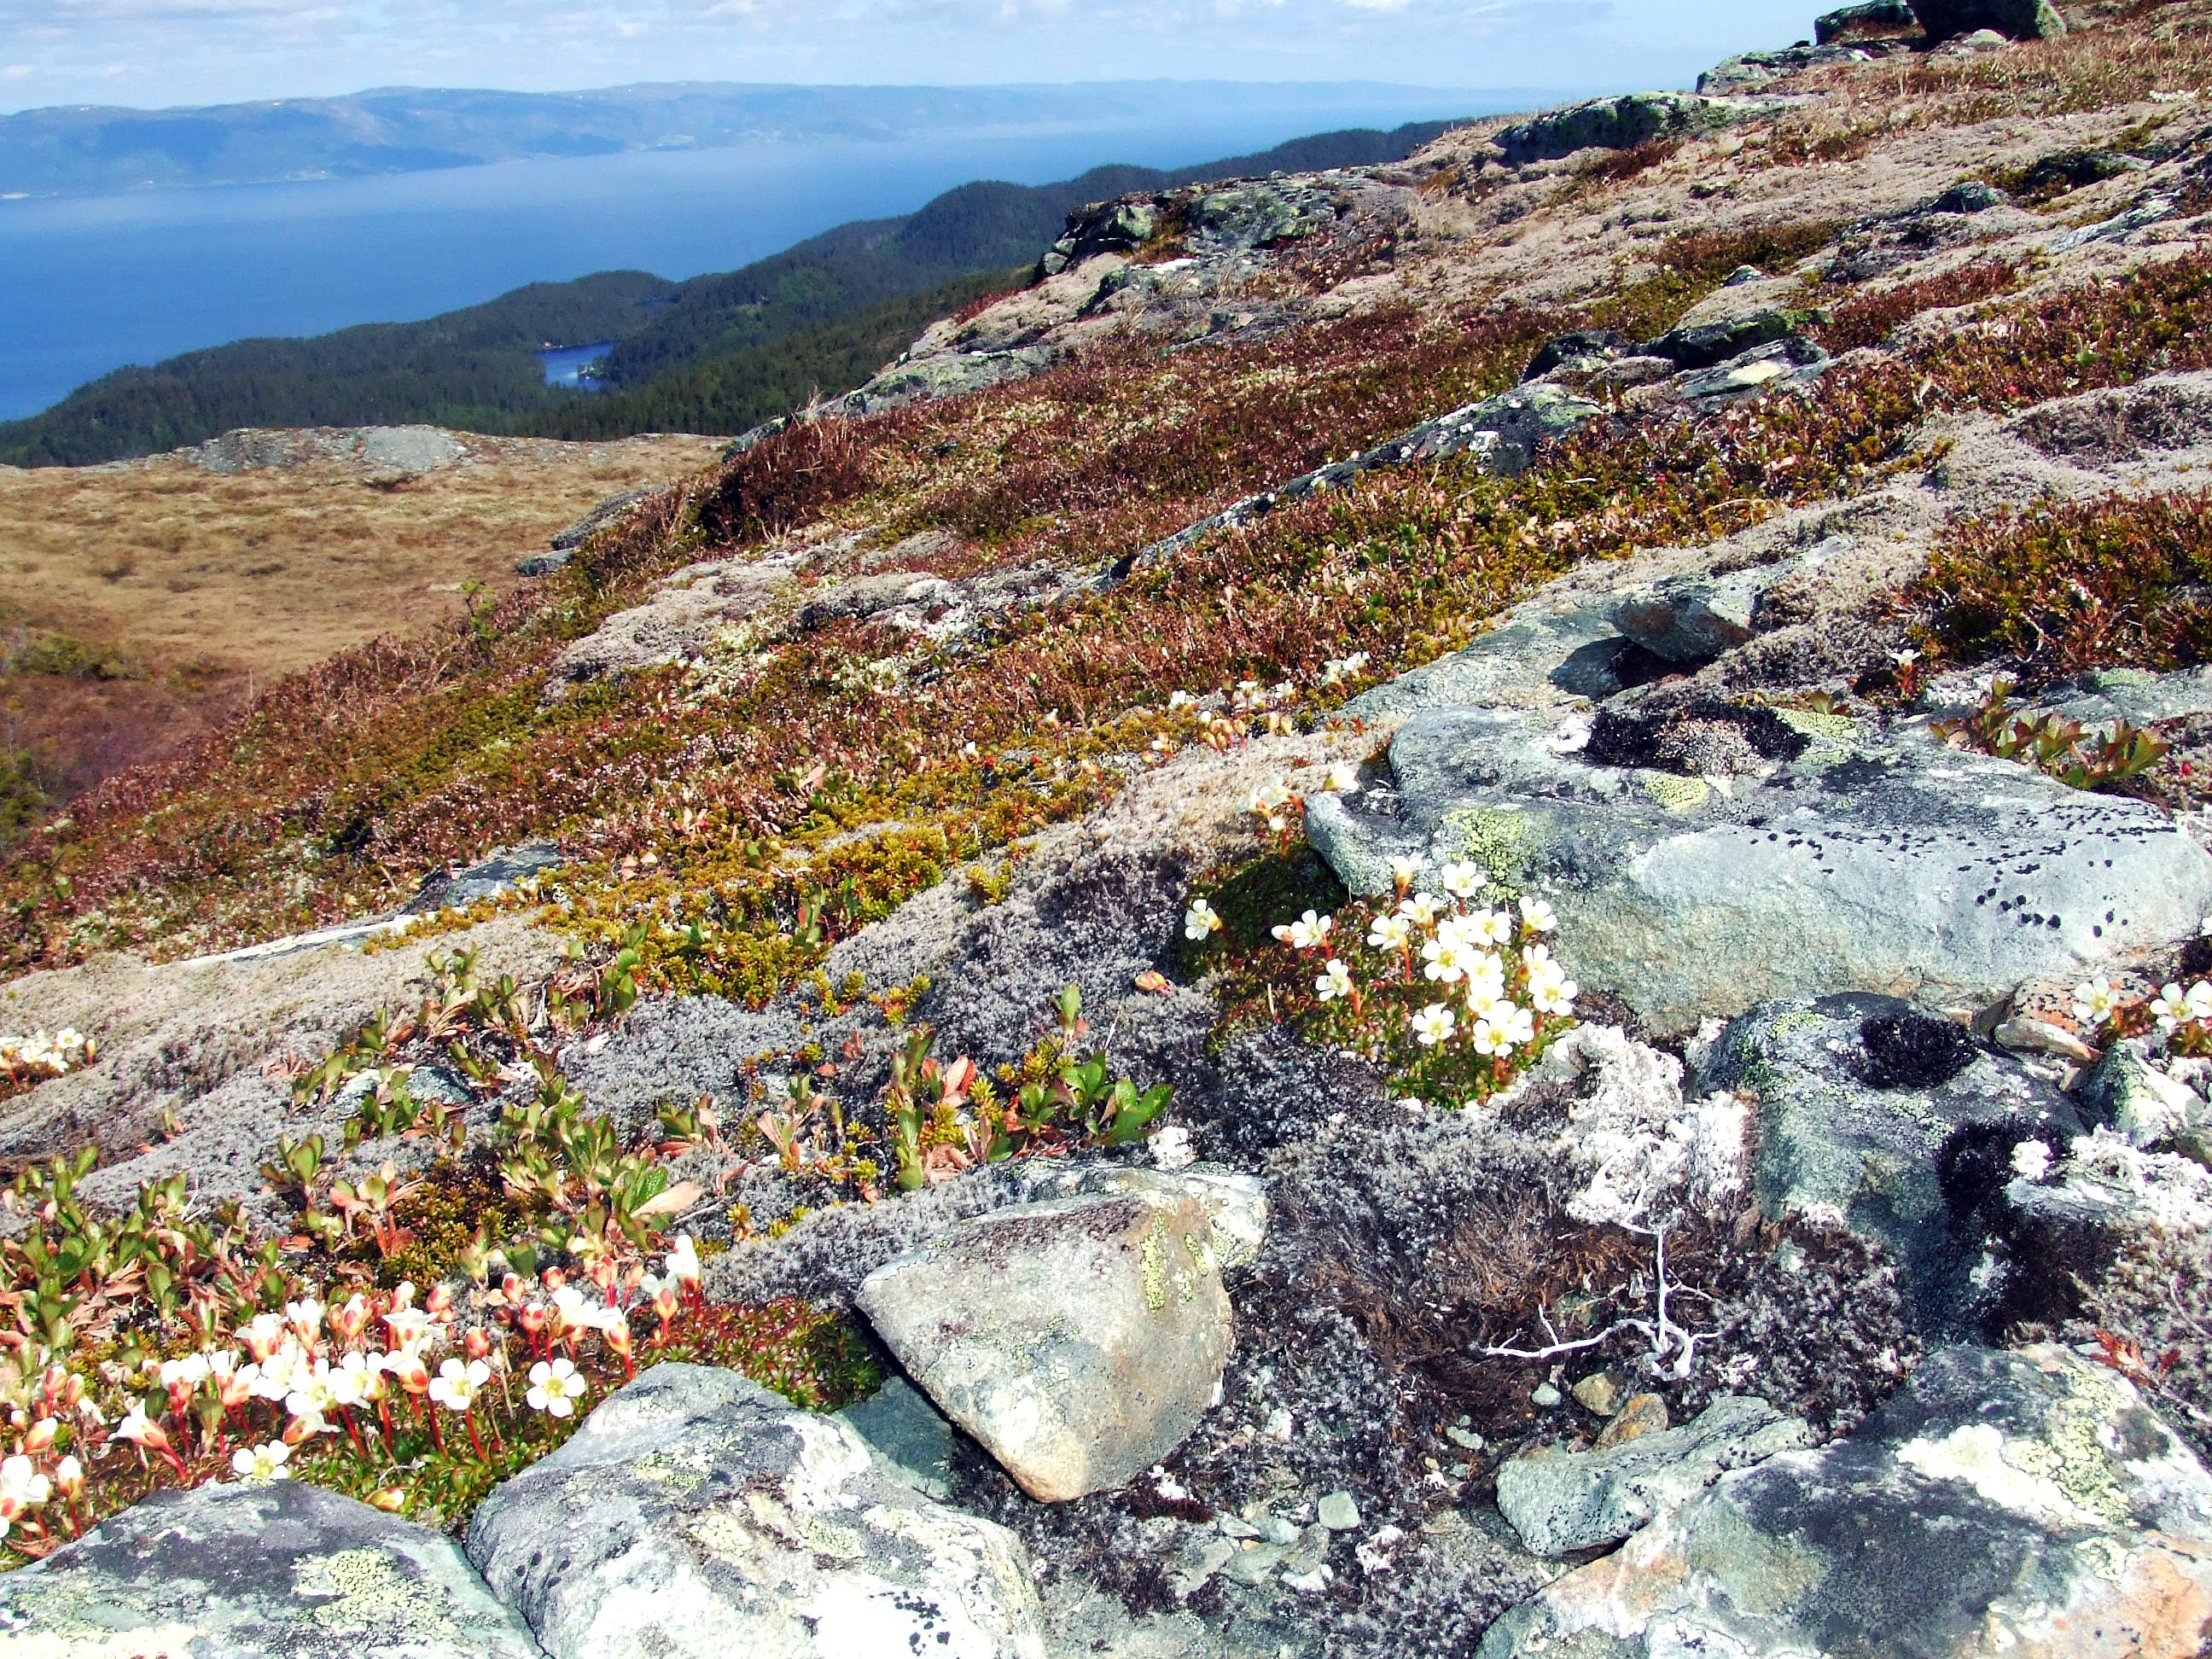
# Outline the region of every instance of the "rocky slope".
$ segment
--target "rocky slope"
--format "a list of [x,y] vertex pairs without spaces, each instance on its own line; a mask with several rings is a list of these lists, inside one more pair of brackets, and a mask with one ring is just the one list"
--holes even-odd
[[[2212,404],[2200,8],[1938,14],[1876,4],[1822,21],[1820,46],[1722,65],[1702,96],[1653,94],[1453,134],[1401,167],[1145,194],[1081,214],[1024,292],[936,329],[843,406],[751,434],[717,466],[584,532],[561,569],[440,657],[352,658],[276,690],[214,745],[99,795],[14,872],[13,1085],[0,1109],[21,1416],[0,1491],[25,1567],[0,1584],[0,1638],[87,1654],[158,1639],[307,1654],[404,1638],[423,1651],[1190,1655],[2198,1654],[2212,1630],[2212,994],[2206,791]],[[282,1525],[283,1572],[232,1573],[235,1537]],[[280,1470],[366,1503],[265,1485]]]

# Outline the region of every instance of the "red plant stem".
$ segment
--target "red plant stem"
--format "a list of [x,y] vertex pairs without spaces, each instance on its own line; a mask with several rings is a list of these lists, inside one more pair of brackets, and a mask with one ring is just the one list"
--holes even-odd
[[436,1411],[433,1409],[429,1413],[429,1423],[434,1445],[441,1455],[445,1455],[446,1449],[442,1434],[441,1422]]
[[338,1414],[357,1450],[366,1458],[368,1455],[365,1445],[351,1412],[340,1408]]
[[472,1410],[463,1414],[471,1443],[479,1459],[488,1464],[491,1461],[485,1449]]

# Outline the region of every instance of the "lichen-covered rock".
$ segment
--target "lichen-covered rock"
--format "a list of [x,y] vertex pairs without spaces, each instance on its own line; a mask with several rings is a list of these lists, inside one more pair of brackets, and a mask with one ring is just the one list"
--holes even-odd
[[1213,1398],[1231,1345],[1230,1311],[1204,1206],[1189,1197],[1161,1201],[1131,1193],[1050,1200],[993,1212],[877,1270],[861,1284],[856,1301],[901,1364],[947,1415],[980,1442],[1034,1498],[1058,1502],[1123,1485],[1171,1452],[1188,1436]]
[[1632,1438],[1607,1449],[1581,1452],[1551,1452],[1514,1458],[1499,1467],[1497,1483],[1498,1507],[1529,1547],[1540,1555],[1555,1556],[1622,1540],[1649,1522],[1662,1509],[1680,1504],[1703,1491],[1726,1472],[1811,1443],[1811,1430],[1800,1419],[1785,1417],[1756,1397],[1729,1395],[1716,1401],[1688,1425]]
[[1502,129],[1493,139],[1510,166],[1560,158],[1589,148],[1626,149],[1659,138],[1695,136],[1717,130],[1744,116],[1747,107],[1724,100],[1671,92],[1644,92],[1591,100],[1546,112]]
[[2204,1123],[2207,1103],[2197,1091],[2153,1066],[2140,1038],[2124,1038],[2112,1042],[2077,1092],[2081,1109],[2098,1121],[2111,1127],[2138,1147],[2150,1147],[2171,1141]]
[[1693,575],[1672,579],[1625,595],[1614,605],[1610,617],[1620,633],[1654,653],[1675,663],[1707,660],[1753,638],[1757,604],[1767,588],[1818,556],[1817,548],[1804,558],[1712,576]]
[[[1986,1228],[1972,1207],[2008,1178],[2011,1145],[2037,1136],[2061,1146],[2082,1131],[2067,1097],[2015,1059],[1984,1048],[1966,1029],[1883,996],[1846,994],[1765,1004],[1730,1024],[1705,1063],[1703,1086],[1753,1096],[1759,1122],[1752,1184],[1762,1210],[1774,1218],[1795,1215],[1842,1224],[1891,1249],[1903,1267],[1909,1301],[1923,1328],[1956,1328],[1969,1322],[1997,1287],[1984,1255]],[[1977,1183],[1961,1153],[1988,1151],[1989,1177]],[[1983,1149],[1966,1146],[1977,1131],[1999,1133],[2002,1142]]]
[[2067,33],[2063,17],[2049,0],[1911,0],[1911,9],[1930,40],[1939,42],[1986,29],[2014,40],[2055,39]]
[[1856,989],[1943,1005],[1988,1006],[2024,981],[2195,936],[2212,908],[2212,856],[2154,805],[2072,789],[2023,764],[1942,748],[1917,720],[1887,729],[1832,713],[1644,698],[1616,695],[1595,717],[1565,708],[1443,707],[1413,714],[1390,744],[1390,787],[1309,802],[1307,833],[1350,888],[1369,893],[1387,888],[1389,856],[1475,860],[1505,892],[1542,891],[1559,914],[1564,951],[1583,984],[1614,988],[1656,1029],[1678,1030],[1780,996]]
[[950,1659],[1041,1659],[1040,1614],[1024,1551],[1002,1528],[940,1505],[878,1471],[865,1443],[840,1419],[802,1412],[733,1372],[672,1363],[652,1368],[602,1402],[568,1443],[495,1490],[477,1510],[468,1531],[467,1552],[495,1593],[526,1618],[552,1659],[724,1659],[756,1653],[786,1659],[866,1659],[912,1653]]
[[215,1659],[542,1659],[530,1631],[487,1589],[450,1537],[297,1480],[161,1490],[44,1559],[0,1578],[0,1654],[17,1659],[113,1659],[158,1655]]
[[1133,1193],[1161,1202],[1188,1198],[1202,1206],[1211,1223],[1210,1243],[1218,1263],[1226,1268],[1243,1267],[1256,1260],[1266,1237],[1268,1212],[1264,1179],[1207,1163],[1173,1171],[1101,1160],[1064,1164],[1045,1159],[1020,1163],[1011,1174],[1024,1202],[1103,1193]]
[[1815,45],[1827,46],[1841,40],[1881,33],[1908,30],[1918,25],[1908,0],[1863,0],[1817,16],[1814,21]]
[[1897,1395],[1852,1436],[1819,1449],[1789,1451],[1729,1474],[1678,1509],[1665,1510],[1615,1553],[1565,1577],[1493,1625],[1479,1648],[1480,1659],[1571,1654],[1577,1659],[1659,1659],[1662,1655],[1790,1656],[1849,1653],[1874,1659],[2008,1654],[2097,1659],[2194,1659],[2212,1620],[2212,1479],[2163,1421],[2118,1374],[2055,1347],[2008,1352],[1960,1346],[1932,1355]]

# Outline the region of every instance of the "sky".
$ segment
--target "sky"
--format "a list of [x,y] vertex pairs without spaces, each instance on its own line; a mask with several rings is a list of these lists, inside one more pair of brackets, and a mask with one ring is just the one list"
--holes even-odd
[[383,84],[563,90],[642,81],[707,80],[852,84],[966,84],[1138,78],[1334,81],[1359,79],[1451,87],[1662,87],[1686,84],[1700,69],[1737,50],[1784,45],[1809,33],[1814,4],[1773,0],[0,0],[0,111],[80,102],[156,107],[343,94]]

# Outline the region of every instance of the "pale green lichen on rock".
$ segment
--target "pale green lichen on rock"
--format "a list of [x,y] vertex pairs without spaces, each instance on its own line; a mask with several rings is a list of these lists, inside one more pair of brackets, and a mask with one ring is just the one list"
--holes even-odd
[[1449,813],[1444,822],[1448,832],[1456,842],[1459,856],[1476,862],[1487,874],[1496,896],[1508,899],[1520,896],[1522,880],[1534,861],[1538,851],[1527,818],[1518,811],[1470,805]]
[[1802,735],[1836,744],[1848,745],[1859,736],[1861,729],[1858,722],[1850,717],[1831,713],[1783,707],[1776,708],[1775,713],[1787,726]]
[[1168,1235],[1164,1218],[1156,1215],[1140,1245],[1139,1264],[1147,1309],[1153,1312],[1164,1311],[1167,1304],[1167,1274]]
[[1670,811],[1688,811],[1704,804],[1712,793],[1711,785],[1704,778],[1686,777],[1669,773],[1646,771],[1638,774],[1639,781],[1647,794],[1660,805]]
[[427,1635],[457,1638],[462,1633],[450,1614],[446,1598],[423,1582],[400,1573],[385,1552],[372,1548],[359,1548],[307,1558],[295,1564],[293,1589],[296,1596],[331,1598],[311,1613],[314,1623],[335,1630],[380,1627],[405,1630],[416,1640]]

